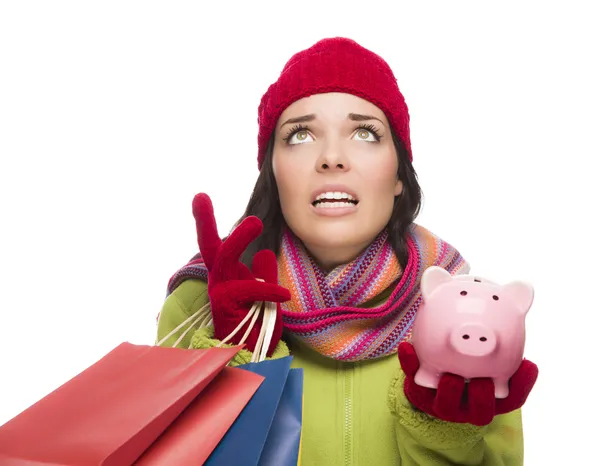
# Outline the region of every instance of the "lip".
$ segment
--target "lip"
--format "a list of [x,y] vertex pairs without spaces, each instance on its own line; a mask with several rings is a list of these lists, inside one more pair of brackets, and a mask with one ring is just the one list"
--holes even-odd
[[311,205],[311,208],[316,215],[327,217],[338,217],[352,214],[358,211],[358,205],[353,205],[344,207],[334,208],[331,207],[323,208],[316,207]]
[[[360,201],[355,191],[347,186],[340,184],[325,184],[312,192],[311,197],[311,201],[310,199],[311,204],[316,200],[317,196],[323,193],[330,192],[343,192],[348,194],[352,196],[356,200]],[[333,210],[339,210],[337,209],[330,209]]]

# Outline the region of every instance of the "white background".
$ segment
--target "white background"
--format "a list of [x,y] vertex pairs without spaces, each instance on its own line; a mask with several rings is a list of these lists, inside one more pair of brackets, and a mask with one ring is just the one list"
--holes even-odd
[[126,2],[3,1],[0,13],[0,425],[125,341],[153,344],[156,317],[165,295],[167,281],[197,250],[191,201],[195,192],[206,191],[212,198],[222,235],[242,213],[256,178],[256,110],[261,96],[292,54],[327,36],[348,36],[383,56],[393,68],[410,109],[415,164],[425,195],[424,211],[417,221],[457,247],[480,275],[502,282],[519,278],[533,282],[537,294],[528,321],[527,357],[539,364],[540,378],[524,410],[527,465],[590,464],[597,462],[598,408],[598,222],[599,90],[597,17],[590,2],[343,2]]

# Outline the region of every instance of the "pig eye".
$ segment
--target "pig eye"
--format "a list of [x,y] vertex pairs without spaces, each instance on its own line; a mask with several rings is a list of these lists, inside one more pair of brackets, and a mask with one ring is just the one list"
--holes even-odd
[[493,295],[493,299],[496,301],[500,300],[499,299],[499,297],[497,295]]
[[467,291],[461,291],[461,296],[466,296],[467,295]]

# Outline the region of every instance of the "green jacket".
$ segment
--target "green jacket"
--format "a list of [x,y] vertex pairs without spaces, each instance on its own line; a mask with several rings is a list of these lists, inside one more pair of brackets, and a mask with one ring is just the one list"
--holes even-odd
[[[405,396],[402,388],[404,377],[396,355],[362,362],[346,363],[326,358],[285,334],[272,357],[293,356],[293,367],[304,368],[304,411],[302,431],[301,464],[313,466],[349,465],[382,466],[475,465],[498,466],[515,466],[523,464],[523,436],[520,410],[498,416],[486,427],[444,422],[414,409]],[[208,302],[206,283],[194,278],[182,283],[165,301],[158,320],[157,342]],[[178,346],[183,347],[206,348],[216,345],[211,327],[195,331],[190,331]],[[244,350],[233,360],[235,365],[249,362],[251,353]],[[163,346],[172,346],[184,328],[166,342]],[[382,294],[381,302],[388,296],[387,292]],[[373,307],[380,304],[371,300]]]

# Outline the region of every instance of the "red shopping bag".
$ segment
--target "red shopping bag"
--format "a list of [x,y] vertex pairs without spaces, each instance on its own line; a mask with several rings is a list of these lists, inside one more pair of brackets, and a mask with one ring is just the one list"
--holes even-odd
[[103,466],[132,464],[165,430],[223,369],[242,347],[214,348],[203,350],[190,350],[123,343],[87,369],[0,427],[0,465],[19,465]]
[[246,406],[264,380],[264,377],[249,371],[236,368],[226,367],[202,392],[165,432],[152,445],[135,463],[136,466],[192,465],[200,465],[204,463]]

